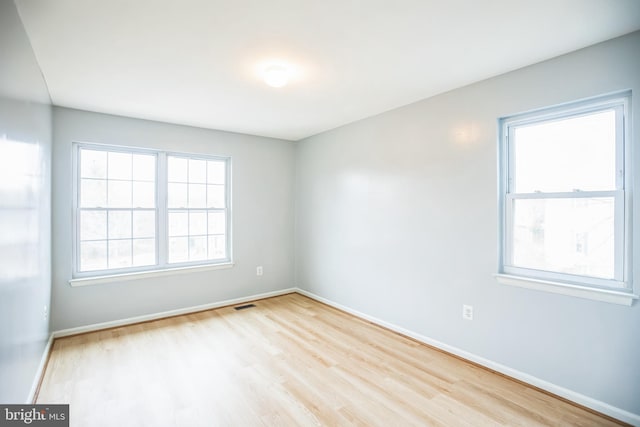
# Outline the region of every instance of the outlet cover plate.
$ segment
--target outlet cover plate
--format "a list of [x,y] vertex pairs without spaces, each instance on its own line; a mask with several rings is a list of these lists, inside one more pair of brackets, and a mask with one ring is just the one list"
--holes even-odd
[[473,320],[473,306],[469,305],[463,305],[462,314],[463,319],[466,320]]

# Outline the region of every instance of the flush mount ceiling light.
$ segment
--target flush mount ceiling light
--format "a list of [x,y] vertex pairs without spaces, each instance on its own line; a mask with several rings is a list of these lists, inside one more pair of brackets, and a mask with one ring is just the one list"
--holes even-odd
[[283,65],[270,65],[264,69],[263,75],[263,79],[266,84],[270,86],[275,88],[279,88],[284,86],[288,83],[291,76],[291,72],[290,69]]

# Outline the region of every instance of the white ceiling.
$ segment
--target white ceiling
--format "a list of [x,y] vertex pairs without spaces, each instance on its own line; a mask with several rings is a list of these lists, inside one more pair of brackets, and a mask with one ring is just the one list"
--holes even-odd
[[[15,0],[55,105],[216,129],[296,140],[443,92],[640,29],[640,1],[632,0],[157,0]],[[260,80],[259,71],[269,61],[285,61],[296,67],[296,77],[290,85],[279,89],[268,87]]]

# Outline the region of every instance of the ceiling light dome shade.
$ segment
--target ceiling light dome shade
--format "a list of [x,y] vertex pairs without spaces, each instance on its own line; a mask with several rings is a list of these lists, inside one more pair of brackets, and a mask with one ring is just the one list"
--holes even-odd
[[288,69],[281,65],[271,65],[265,69],[264,74],[264,80],[267,85],[277,88],[285,86],[288,82],[290,77],[290,73]]

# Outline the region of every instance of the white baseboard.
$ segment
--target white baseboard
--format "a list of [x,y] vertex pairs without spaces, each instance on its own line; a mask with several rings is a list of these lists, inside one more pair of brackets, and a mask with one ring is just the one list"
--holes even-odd
[[296,292],[323,303],[346,312],[360,318],[411,338],[485,367],[539,388],[593,410],[633,425],[640,426],[640,415],[629,412],[606,403],[581,394],[509,367],[422,335],[358,311],[299,288],[295,288]]
[[44,374],[44,372],[52,346],[54,338],[53,334],[50,334],[35,375],[29,394],[27,398],[26,404],[35,404],[34,400],[36,396],[40,382]]
[[257,300],[296,292],[296,288],[289,288],[280,290],[227,300],[195,306],[178,309],[162,312],[122,319],[61,330],[53,331],[52,337],[57,338],[73,335],[101,330],[154,320],[218,308]]

